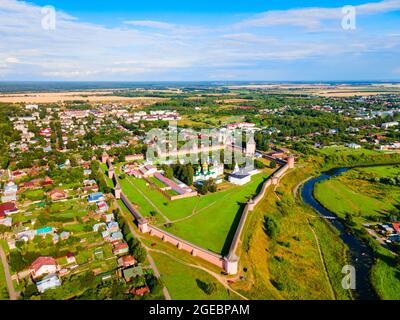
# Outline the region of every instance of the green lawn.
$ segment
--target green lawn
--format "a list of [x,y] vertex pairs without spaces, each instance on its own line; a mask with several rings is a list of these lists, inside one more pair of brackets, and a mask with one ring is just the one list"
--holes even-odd
[[[174,223],[170,228],[165,228],[165,230],[205,248],[217,253],[225,252],[228,247],[236,229],[237,224],[242,212],[244,204],[258,192],[261,184],[270,174],[262,173],[252,177],[251,182],[243,186],[237,186],[231,185],[225,190],[203,196],[199,196],[190,198],[173,201],[169,201],[158,191],[146,185],[147,183],[142,179],[137,179],[132,177],[128,177],[119,181],[125,193],[131,202],[137,205],[142,215],[146,216],[150,216],[152,212],[162,211],[160,212],[173,222],[180,219],[193,215],[188,219]],[[165,221],[159,213],[157,216],[157,222],[163,224]]]
[[[161,274],[161,278],[168,290],[173,300],[183,300],[187,299],[194,300],[223,300],[236,299],[237,296],[228,292],[221,284],[210,275],[204,271],[189,267],[176,261],[169,257],[159,253],[152,252],[151,254]],[[202,283],[214,283],[216,286],[215,290],[209,295],[204,292],[198,285]]]

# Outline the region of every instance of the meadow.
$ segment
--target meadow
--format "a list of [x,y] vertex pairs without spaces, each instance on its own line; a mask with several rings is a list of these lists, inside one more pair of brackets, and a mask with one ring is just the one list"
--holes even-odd
[[362,224],[381,221],[384,222],[390,212],[394,211],[400,195],[400,188],[393,186],[389,186],[372,183],[366,180],[360,178],[360,174],[371,174],[383,176],[387,176],[395,173],[397,169],[387,166],[382,167],[360,168],[351,170],[337,177],[322,182],[317,185],[314,193],[316,198],[328,209],[336,213],[339,217],[344,218],[346,214],[350,214],[355,222]]

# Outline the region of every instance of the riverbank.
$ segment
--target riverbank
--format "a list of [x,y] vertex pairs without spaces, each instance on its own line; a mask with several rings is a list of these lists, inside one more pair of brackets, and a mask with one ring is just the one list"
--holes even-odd
[[351,233],[370,247],[374,258],[370,273],[371,282],[379,298],[384,299],[400,299],[400,282],[398,278],[399,269],[397,260],[391,251],[384,247],[372,236],[364,226],[366,224],[389,221],[390,212],[396,212],[398,199],[400,195],[400,188],[381,185],[374,185],[363,179],[359,179],[360,174],[363,176],[371,171],[379,171],[385,173],[384,167],[393,168],[393,166],[387,166],[387,164],[375,164],[372,166],[362,165],[340,170],[340,175],[334,175],[319,182],[314,190],[315,199],[329,212],[338,216],[341,220],[346,230]]

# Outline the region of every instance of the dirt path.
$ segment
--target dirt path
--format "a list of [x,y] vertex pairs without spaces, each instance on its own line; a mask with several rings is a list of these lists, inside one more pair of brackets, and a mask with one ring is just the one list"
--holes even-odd
[[312,227],[308,218],[306,218],[309,226],[314,236],[314,238],[316,242],[320,258],[322,264],[324,269],[324,273],[327,281],[328,282],[331,293],[331,298],[334,300],[336,300],[336,296],[331,283],[328,273],[327,267],[323,256],[322,251],[320,247],[320,243],[317,235]]
[[19,296],[19,293],[15,291],[15,289],[11,278],[8,261],[7,260],[6,255],[2,246],[1,244],[0,246],[0,257],[3,265],[6,281],[7,286],[10,299],[11,300],[17,300]]
[[293,190],[294,199],[296,199],[298,191],[298,190],[300,187],[300,186],[304,184],[313,178],[313,176],[309,177],[302,181],[297,184]]
[[212,276],[228,290],[234,293],[244,300],[248,300],[248,298],[247,298],[241,294],[230,287],[226,279],[218,274],[204,267],[197,265],[191,264],[179,259],[172,255],[160,250],[156,249],[148,248],[149,251],[151,251],[159,253],[167,256],[177,262],[187,266],[193,268],[199,269],[206,272]]

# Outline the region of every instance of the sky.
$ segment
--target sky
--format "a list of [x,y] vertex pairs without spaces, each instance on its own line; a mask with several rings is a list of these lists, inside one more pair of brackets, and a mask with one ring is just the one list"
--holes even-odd
[[200,1],[156,0],[89,0],[81,1],[59,0],[34,0],[30,1],[0,0],[0,81],[231,81],[400,81],[400,0],[363,1],[337,0],[316,1],[312,0],[268,0],[204,0]]

